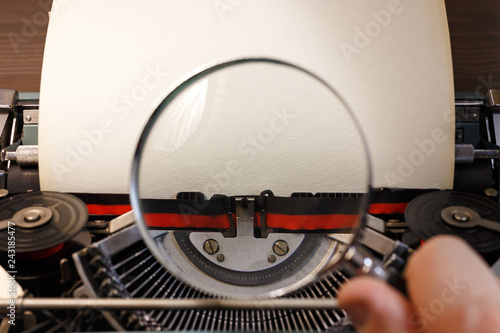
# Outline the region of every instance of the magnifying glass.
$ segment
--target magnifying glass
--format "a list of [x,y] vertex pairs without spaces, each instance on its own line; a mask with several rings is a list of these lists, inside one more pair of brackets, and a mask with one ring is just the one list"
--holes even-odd
[[172,275],[191,286],[208,294],[232,297],[277,297],[296,290],[312,282],[325,270],[337,267],[342,261],[351,244],[355,243],[362,228],[369,203],[370,183],[370,162],[367,146],[360,127],[348,105],[336,90],[315,74],[296,65],[274,59],[253,58],[227,61],[203,68],[185,79],[163,99],[145,126],[134,157],[131,185],[131,200],[138,227],[146,244],[155,257]]

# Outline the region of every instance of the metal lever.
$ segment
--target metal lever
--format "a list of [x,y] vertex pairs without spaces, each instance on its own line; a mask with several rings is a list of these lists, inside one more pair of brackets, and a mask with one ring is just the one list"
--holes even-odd
[[479,213],[469,208],[460,206],[451,206],[442,210],[441,215],[442,219],[447,223],[453,226],[464,228],[471,228],[476,226],[480,226],[487,229],[495,231],[500,232],[500,223],[486,219],[482,218]]
[[0,230],[8,229],[9,222],[14,224],[17,227],[28,229],[38,227],[45,224],[49,222],[52,217],[52,211],[48,208],[40,206],[35,206],[22,209],[16,212],[12,218],[6,220],[0,221]]
[[6,89],[0,89],[0,149],[2,149],[13,143],[11,142],[11,136],[12,122],[15,117],[15,105],[18,98],[18,92],[14,90]]
[[[384,260],[396,252],[406,252],[410,254],[414,251],[402,243],[394,240],[373,229],[374,226],[378,226],[378,223],[385,223],[384,221],[374,216],[368,214],[366,217],[366,221],[367,227],[363,229],[360,241],[361,244],[378,253],[384,255]],[[352,243],[353,234],[337,234],[333,233],[326,235],[329,237],[337,241],[347,244]]]
[[494,113],[496,111],[497,113],[500,109],[500,90],[496,90],[492,89],[487,92],[486,99],[486,105],[489,107],[493,108]]
[[[138,299],[130,298],[125,300],[121,299],[97,298],[84,299],[62,298],[17,298],[16,303],[19,311],[32,310],[61,309],[59,310],[76,309],[123,310],[132,309],[153,310],[157,309],[162,310],[212,309],[264,310],[269,309],[298,310],[339,309],[336,299],[273,299],[266,300],[262,299],[151,299]],[[0,298],[0,313],[5,313],[10,303],[10,299],[4,299]]]

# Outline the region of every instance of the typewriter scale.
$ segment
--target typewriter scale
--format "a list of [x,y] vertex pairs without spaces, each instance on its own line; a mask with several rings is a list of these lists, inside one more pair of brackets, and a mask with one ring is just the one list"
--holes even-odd
[[[17,256],[17,281],[23,291],[18,296],[18,307],[23,309],[13,331],[47,332],[52,331],[150,330],[250,331],[352,331],[349,319],[343,311],[335,308],[335,297],[339,289],[355,272],[349,264],[330,271],[325,260],[344,255],[350,234],[337,232],[328,237],[317,233],[291,231],[282,226],[273,228],[260,212],[278,216],[283,207],[273,208],[265,200],[273,201],[271,192],[256,196],[207,197],[197,192],[178,192],[176,200],[190,205],[206,203],[207,208],[194,218],[194,230],[171,225],[166,229],[148,222],[150,236],[171,263],[166,265],[146,244],[130,211],[129,197],[122,195],[100,195],[39,192],[37,157],[38,96],[9,90],[0,90],[0,118],[2,169],[0,173],[0,222],[2,266],[5,271],[14,271],[9,265],[9,223],[16,222]],[[499,149],[495,142],[498,132],[496,114],[500,109],[500,92],[491,89],[487,95],[456,93],[455,187],[452,191],[389,189],[373,189],[361,245],[388,270],[402,271],[409,254],[427,239],[437,234],[452,234],[464,238],[493,266],[500,258]],[[294,193],[292,200],[345,200],[356,196],[345,193],[322,195]],[[200,222],[206,217],[221,221],[217,232]],[[268,299],[258,300],[244,297],[263,294]],[[178,211],[167,209],[166,213],[175,217]],[[150,201],[141,197],[143,207]],[[320,269],[326,272],[315,279]],[[179,272],[191,275],[187,280]],[[52,302],[36,303],[50,298]]]

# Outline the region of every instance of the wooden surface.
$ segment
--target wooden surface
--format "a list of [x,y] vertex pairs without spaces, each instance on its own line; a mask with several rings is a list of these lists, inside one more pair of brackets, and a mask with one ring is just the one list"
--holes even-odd
[[52,0],[23,0],[19,1],[5,0],[0,0],[0,88],[15,89],[19,91],[39,91],[40,83],[43,52],[48,22],[48,10],[51,6]]
[[[500,88],[500,0],[480,0],[476,1],[460,0],[446,0],[452,46],[456,91],[477,91],[484,92],[489,88]],[[21,91],[39,91],[44,42],[47,28],[47,12],[52,0],[0,0],[0,88],[9,88]]]
[[487,89],[494,88],[500,89],[500,0],[480,0],[476,1],[464,0],[446,0],[453,58],[455,91],[478,91],[484,93]]

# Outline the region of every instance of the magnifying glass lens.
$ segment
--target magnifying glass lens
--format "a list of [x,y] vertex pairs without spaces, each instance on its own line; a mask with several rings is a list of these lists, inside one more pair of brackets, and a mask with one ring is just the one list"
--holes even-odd
[[370,172],[367,148],[360,129],[349,108],[337,92],[316,76],[292,64],[264,59],[245,59],[219,64],[196,73],[171,92],[158,107],[147,124],[137,149],[132,176],[131,197],[139,228],[146,243],[157,259],[176,277],[203,291],[229,296],[279,296],[309,283],[326,267],[339,258],[339,242],[325,236],[332,233],[345,234],[347,246],[355,237],[368,207]]

